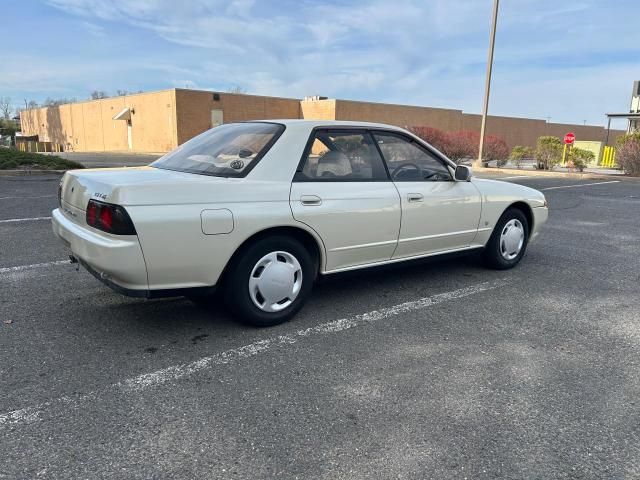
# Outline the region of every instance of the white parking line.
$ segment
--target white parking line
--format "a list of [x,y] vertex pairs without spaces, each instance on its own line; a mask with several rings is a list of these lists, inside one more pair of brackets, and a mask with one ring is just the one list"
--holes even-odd
[[14,273],[33,269],[42,268],[59,265],[70,264],[70,260],[57,260],[59,261],[54,261],[35,264],[10,267],[6,267],[0,268],[0,275]]
[[516,176],[514,176],[504,177],[498,178],[498,180],[502,180],[517,179],[534,178],[534,176],[520,175]]
[[10,219],[0,220],[0,223],[12,223],[21,222],[36,221],[47,220],[51,220],[50,216],[46,217],[40,217],[20,218]]
[[31,423],[41,420],[44,415],[55,408],[68,406],[74,410],[111,393],[130,394],[178,380],[212,368],[213,366],[229,364],[243,359],[252,357],[275,347],[286,347],[308,337],[336,333],[382,320],[404,313],[421,309],[507,285],[506,280],[495,280],[474,285],[361,314],[325,323],[312,327],[296,331],[286,335],[272,337],[214,355],[205,357],[193,362],[169,367],[153,372],[133,377],[80,396],[65,396],[33,406],[11,411],[0,415],[0,428]]
[[31,199],[48,198],[52,198],[57,196],[55,195],[42,195],[38,196],[12,196],[0,197],[0,200],[19,199]]
[[620,183],[620,180],[617,180],[613,181],[599,182],[584,184],[570,185],[560,186],[550,187],[539,189],[542,191],[558,189],[569,188],[585,187],[588,186],[600,185],[616,183]]

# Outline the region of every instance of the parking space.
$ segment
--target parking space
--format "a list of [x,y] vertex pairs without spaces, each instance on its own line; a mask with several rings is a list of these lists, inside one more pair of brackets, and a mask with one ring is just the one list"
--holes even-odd
[[485,270],[473,256],[409,264],[327,277],[316,286],[310,302],[292,322],[269,329],[253,329],[235,324],[222,308],[202,308],[180,298],[148,301],[123,297],[107,289],[86,272],[66,262],[68,252],[52,235],[48,216],[56,204],[57,176],[0,178],[0,478],[405,478],[637,478],[640,474],[640,259],[640,183],[632,180],[586,180],[523,176],[504,179],[544,190],[550,205],[550,220],[519,266],[509,271]]

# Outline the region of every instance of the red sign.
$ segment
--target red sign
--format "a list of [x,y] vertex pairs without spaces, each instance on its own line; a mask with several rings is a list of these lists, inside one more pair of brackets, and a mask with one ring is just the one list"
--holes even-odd
[[570,145],[574,143],[575,139],[575,134],[571,132],[568,132],[564,137],[564,143]]

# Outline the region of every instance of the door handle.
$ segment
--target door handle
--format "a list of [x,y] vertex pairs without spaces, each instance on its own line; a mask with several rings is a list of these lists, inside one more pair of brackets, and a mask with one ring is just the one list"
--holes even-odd
[[307,206],[317,206],[322,204],[322,202],[321,198],[315,195],[301,195],[300,200],[301,204]]
[[421,202],[423,201],[424,197],[422,194],[418,193],[409,193],[408,192],[407,197],[408,202]]

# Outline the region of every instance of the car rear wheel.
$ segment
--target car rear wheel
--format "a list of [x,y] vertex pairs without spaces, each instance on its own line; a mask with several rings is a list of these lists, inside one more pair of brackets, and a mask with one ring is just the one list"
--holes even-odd
[[300,310],[310,293],[316,274],[314,260],[304,246],[294,239],[282,236],[275,236],[262,239],[252,244],[237,255],[225,279],[225,299],[229,308],[238,320],[250,325],[262,327],[277,325],[290,319]]
[[525,253],[528,241],[529,233],[529,227],[527,219],[523,212],[517,208],[509,208],[501,217],[495,227],[491,237],[484,250],[483,255],[485,262],[489,267],[497,269],[506,269],[514,267],[521,259]]

